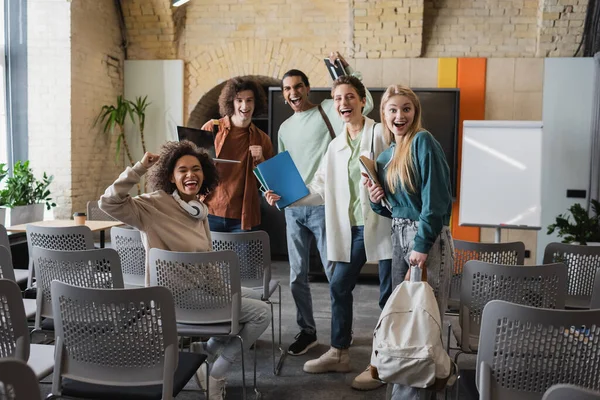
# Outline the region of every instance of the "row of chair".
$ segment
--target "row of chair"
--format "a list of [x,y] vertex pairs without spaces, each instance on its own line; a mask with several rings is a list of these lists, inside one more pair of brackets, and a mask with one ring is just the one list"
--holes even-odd
[[[594,287],[598,288],[596,295],[600,304],[600,286],[595,286],[596,271],[600,268],[600,247],[594,246],[584,246],[561,243],[550,243],[544,250],[543,264],[562,263],[567,266],[567,289],[566,306],[570,308],[578,308],[582,309],[589,308],[594,294]],[[502,243],[477,243],[458,240],[454,240],[455,250],[455,260],[451,282],[450,296],[448,304],[450,308],[455,310],[459,308],[461,292],[461,284],[464,266],[467,261],[474,260],[503,265],[524,265],[525,246],[522,242]]]
[[[30,240],[31,256],[30,260],[37,277],[37,311],[35,321],[35,329],[44,328],[41,318],[51,319],[53,315],[52,310],[50,288],[51,282],[56,279],[81,286],[117,288],[124,287],[123,277],[128,275],[120,270],[121,260],[127,265],[136,264],[141,265],[145,273],[145,252],[142,245],[139,231],[126,228],[113,228],[112,236],[114,247],[119,251],[108,249],[90,250],[89,230],[85,227],[40,229],[33,227],[27,233]],[[227,257],[239,260],[245,266],[243,280],[246,286],[254,287],[262,292],[262,298],[274,308],[270,298],[279,287],[279,304],[281,304],[281,290],[278,282],[271,279],[270,268],[270,252],[268,236],[263,232],[253,232],[249,234],[215,234],[213,240],[214,249],[230,249],[238,253],[226,252],[203,253],[202,256],[217,256],[208,263],[228,263]],[[183,326],[179,325],[180,335],[203,336],[211,331],[191,325],[185,333]],[[181,285],[172,285],[177,282],[160,281],[160,276],[155,275],[151,283],[169,287],[176,292]],[[275,364],[275,341],[274,324],[272,319],[273,367],[277,374],[281,364]],[[279,308],[280,325],[279,330],[279,351],[284,354],[281,348],[281,308]],[[74,251],[53,251],[43,247],[78,249]],[[183,307],[178,314],[179,322],[191,322],[180,316],[186,312]],[[230,321],[238,321],[239,316],[230,312]],[[81,272],[80,267],[90,267],[87,274]],[[241,326],[233,326],[232,332],[241,330]],[[164,264],[164,260],[154,260],[155,264]],[[223,332],[223,325],[218,331],[213,336]],[[191,254],[179,253],[180,258]],[[190,296],[192,292],[188,290],[184,296]],[[219,256],[226,258],[218,261]],[[87,262],[81,259],[87,257]],[[189,279],[184,282],[189,285]],[[254,380],[256,389],[256,374]],[[239,298],[239,293],[234,298]]]
[[[263,231],[242,233],[228,233],[212,232],[212,242],[214,250],[230,250],[235,252],[239,259],[242,286],[262,291],[262,300],[266,302],[271,306],[272,316],[272,340],[273,374],[278,375],[286,352],[282,349],[281,332],[281,288],[278,280],[272,280],[271,271],[270,241],[267,233]],[[111,246],[118,254],[121,264],[124,287],[143,287],[145,283],[146,252],[142,243],[140,231],[129,227],[112,227],[111,232]],[[55,250],[65,250],[72,251],[93,249],[93,241],[90,230],[84,226],[61,228],[55,228],[27,226],[28,246],[32,255],[34,247]],[[279,318],[279,336],[277,346],[275,340],[273,304],[278,304]],[[30,271],[36,271],[33,266],[35,258],[30,256]],[[278,290],[278,301],[272,301],[273,294]],[[279,351],[279,362],[275,360],[276,346]]]

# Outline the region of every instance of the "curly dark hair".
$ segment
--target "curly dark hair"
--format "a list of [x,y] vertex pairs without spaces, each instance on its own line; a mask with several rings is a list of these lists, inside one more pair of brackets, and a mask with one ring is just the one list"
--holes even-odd
[[185,140],[178,142],[173,141],[167,142],[161,147],[159,159],[155,165],[151,167],[148,173],[148,181],[150,190],[162,190],[169,194],[173,193],[176,189],[176,185],[170,181],[177,162],[182,156],[191,155],[198,159],[203,170],[204,178],[199,194],[206,195],[218,185],[219,181],[218,173],[214,163],[208,153],[190,141]]
[[222,90],[218,100],[220,116],[232,116],[234,113],[234,100],[237,94],[242,91],[251,90],[254,94],[255,105],[253,113],[253,116],[266,112],[267,104],[267,100],[265,92],[261,85],[257,83],[254,79],[246,77],[237,77],[228,80]]

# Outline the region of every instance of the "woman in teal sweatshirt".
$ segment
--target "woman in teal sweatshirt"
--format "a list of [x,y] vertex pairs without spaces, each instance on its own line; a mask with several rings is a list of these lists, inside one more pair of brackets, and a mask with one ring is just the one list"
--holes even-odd
[[[391,143],[391,147],[381,153],[377,159],[378,177],[383,187],[366,180],[372,209],[377,213],[392,219],[392,281],[394,287],[408,277],[409,265],[417,265],[422,268],[435,293],[441,317],[446,310],[454,255],[453,241],[448,227],[452,205],[449,168],[440,144],[421,124],[421,105],[415,93],[407,87],[392,85],[387,89],[382,98],[380,111],[386,140]],[[421,390],[394,384],[393,399],[420,399]],[[427,393],[435,399],[435,392]],[[384,197],[387,203],[384,207]]]

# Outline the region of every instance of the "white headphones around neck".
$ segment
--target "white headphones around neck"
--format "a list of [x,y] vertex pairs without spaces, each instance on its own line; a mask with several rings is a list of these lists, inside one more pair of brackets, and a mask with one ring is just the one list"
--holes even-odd
[[199,219],[206,219],[208,212],[207,206],[200,202],[196,200],[192,200],[188,202],[182,200],[177,190],[175,190],[172,195],[173,197],[178,203],[181,207],[183,209],[187,212],[193,217]]

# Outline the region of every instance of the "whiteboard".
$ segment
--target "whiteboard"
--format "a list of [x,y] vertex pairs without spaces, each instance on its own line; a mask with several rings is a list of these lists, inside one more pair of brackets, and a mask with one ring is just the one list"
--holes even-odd
[[527,228],[536,228],[541,226],[541,169],[542,121],[464,121],[463,130],[459,217],[459,225],[490,226],[501,226]]

